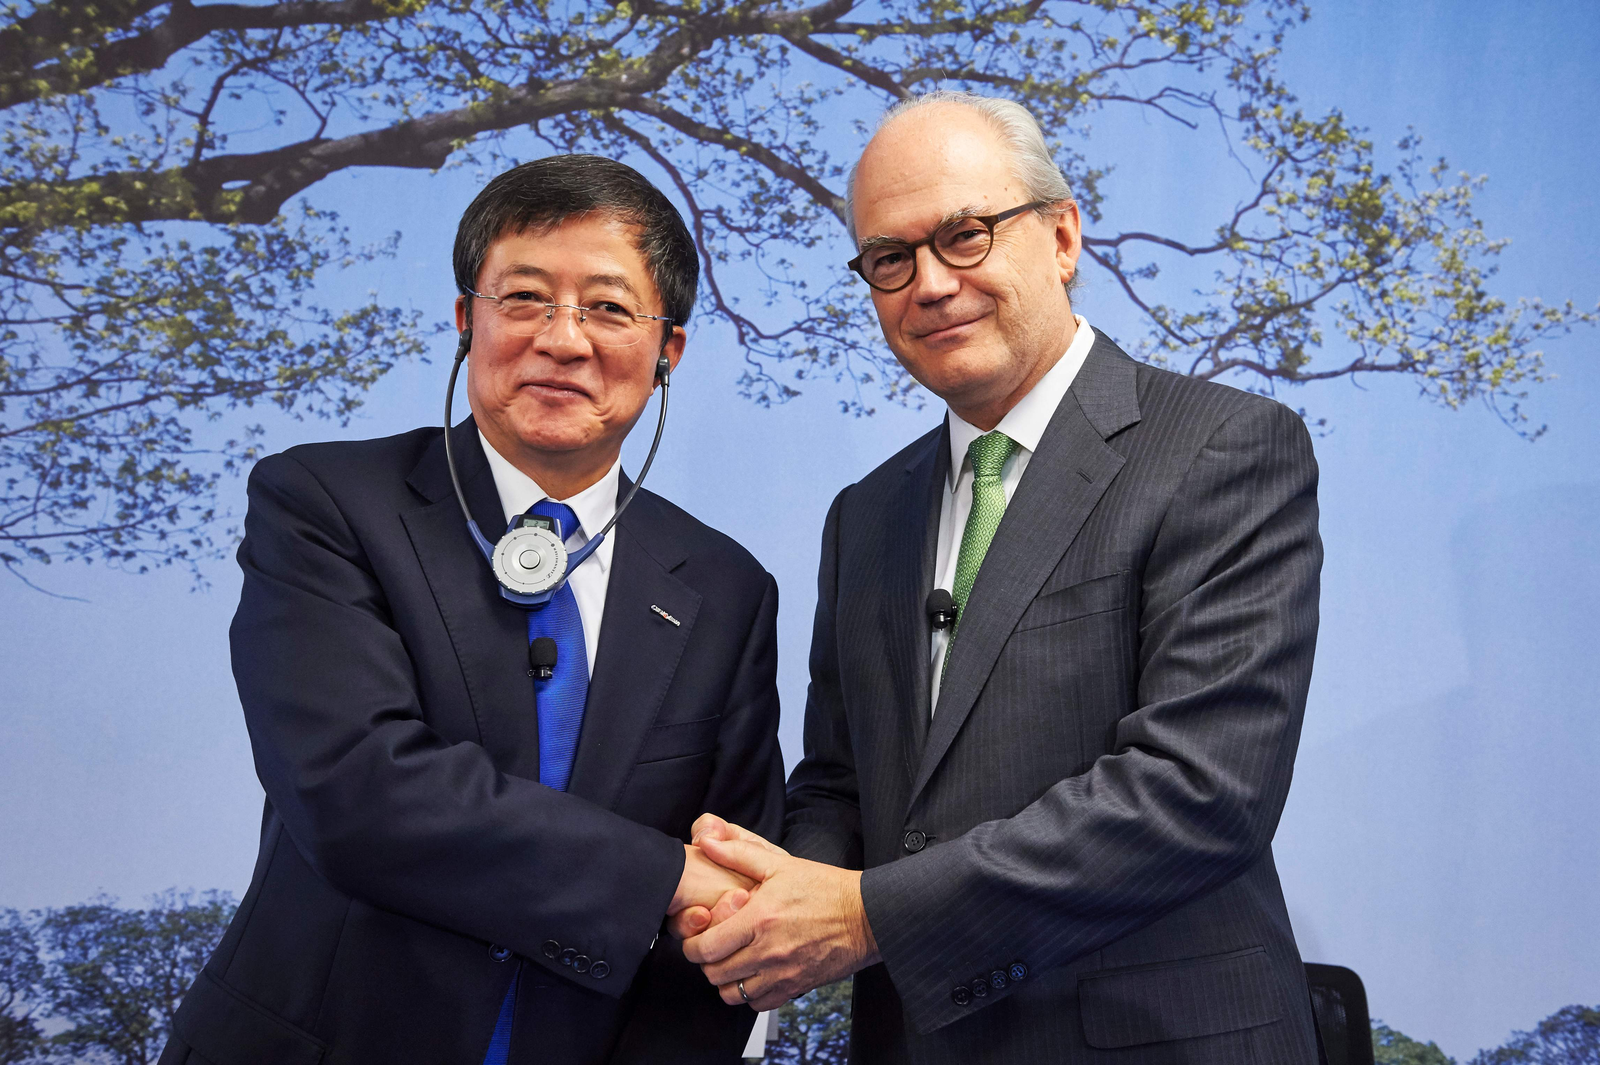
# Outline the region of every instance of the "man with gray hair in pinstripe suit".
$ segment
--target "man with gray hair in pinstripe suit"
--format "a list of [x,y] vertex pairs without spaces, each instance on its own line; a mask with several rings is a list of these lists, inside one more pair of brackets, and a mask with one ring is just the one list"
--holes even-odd
[[1079,213],[1031,115],[1011,102],[941,92],[891,109],[852,174],[852,216],[860,254],[851,264],[871,287],[886,340],[910,374],[949,404],[946,421],[837,496],[824,527],[803,759],[790,778],[784,850],[709,815],[695,826],[704,853],[759,882],[675,922],[686,952],[728,1000],[767,1010],[817,985],[854,974],[852,1062],[1183,1063],[1314,1065],[1320,1055],[1305,981],[1270,846],[1287,795],[1313,661],[1321,563],[1314,454],[1302,420],[1273,400],[1142,365],[1072,312],[1069,295],[1081,247]]

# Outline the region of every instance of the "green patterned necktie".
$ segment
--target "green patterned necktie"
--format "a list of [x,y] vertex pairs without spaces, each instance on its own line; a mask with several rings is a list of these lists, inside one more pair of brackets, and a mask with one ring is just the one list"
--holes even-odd
[[[1017,445],[1015,441],[998,430],[974,438],[968,449],[974,472],[972,505],[966,522],[959,552],[951,594],[957,608],[957,617],[951,633],[951,645],[965,615],[966,603],[983,560],[1003,516],[1007,502],[1001,475],[1005,463]],[[947,647],[944,661],[948,665],[951,649]]]

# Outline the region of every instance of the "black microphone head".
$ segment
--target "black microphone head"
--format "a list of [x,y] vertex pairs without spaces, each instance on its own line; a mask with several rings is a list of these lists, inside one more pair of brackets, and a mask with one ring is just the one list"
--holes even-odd
[[543,670],[552,670],[557,663],[558,652],[557,645],[554,639],[549,637],[539,637],[530,642],[529,655],[530,664],[536,671]]
[[944,589],[934,589],[928,597],[925,608],[933,627],[941,629],[946,628],[954,623],[957,611],[951,593]]

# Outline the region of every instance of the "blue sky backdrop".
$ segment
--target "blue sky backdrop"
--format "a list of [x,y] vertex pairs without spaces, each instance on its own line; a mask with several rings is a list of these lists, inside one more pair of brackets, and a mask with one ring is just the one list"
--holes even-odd
[[[1588,330],[1546,346],[1555,381],[1535,388],[1529,408],[1548,435],[1527,444],[1480,406],[1453,413],[1421,401],[1403,381],[1332,382],[1283,395],[1331,426],[1318,442],[1326,551],[1322,636],[1295,782],[1275,851],[1305,958],[1351,966],[1365,978],[1374,1015],[1463,1059],[1572,1002],[1600,1003],[1600,936],[1592,914],[1600,863],[1593,827],[1600,800],[1600,702],[1593,683],[1600,581],[1594,530],[1600,526],[1599,334]],[[203,591],[178,571],[135,576],[84,565],[32,571],[56,599],[0,579],[0,906],[61,906],[104,890],[130,903],[167,886],[244,890],[254,857],[261,798],[227,662],[226,628],[239,590],[236,568],[227,560],[206,565]],[[1600,297],[1600,111],[1600,4],[1584,3],[1325,3],[1288,39],[1282,73],[1311,113],[1337,107],[1384,146],[1415,127],[1425,153],[1491,180],[1477,201],[1489,235],[1511,237],[1496,291],[1593,306]],[[940,405],[846,419],[827,384],[778,409],[760,410],[735,395],[741,357],[724,329],[702,324],[675,379],[672,415],[651,487],[746,543],[780,581],[785,754],[797,759],[820,520],[833,493],[938,421]],[[454,221],[484,176],[465,168],[436,175],[395,171],[345,173],[315,188],[316,202],[339,210],[359,241],[404,232],[398,258],[325,281],[320,299],[339,306],[373,291],[446,318],[453,293],[448,262]],[[1108,227],[1124,222],[1203,239],[1244,188],[1238,165],[1171,125],[1106,117],[1089,150],[1117,167],[1106,183]],[[381,382],[351,426],[269,420],[271,451],[308,439],[385,435],[439,419],[449,342],[441,337],[434,363],[402,365]],[[1077,306],[1096,327],[1131,345],[1141,330],[1119,297],[1090,269]],[[243,482],[226,483],[223,500],[242,513]],[[848,258],[844,234],[826,256]]]

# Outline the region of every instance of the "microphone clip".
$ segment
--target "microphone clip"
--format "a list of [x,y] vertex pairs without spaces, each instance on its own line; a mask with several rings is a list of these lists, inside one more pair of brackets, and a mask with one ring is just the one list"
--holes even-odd
[[957,621],[958,609],[949,591],[942,589],[935,589],[927,598],[925,609],[934,630],[952,629]]

